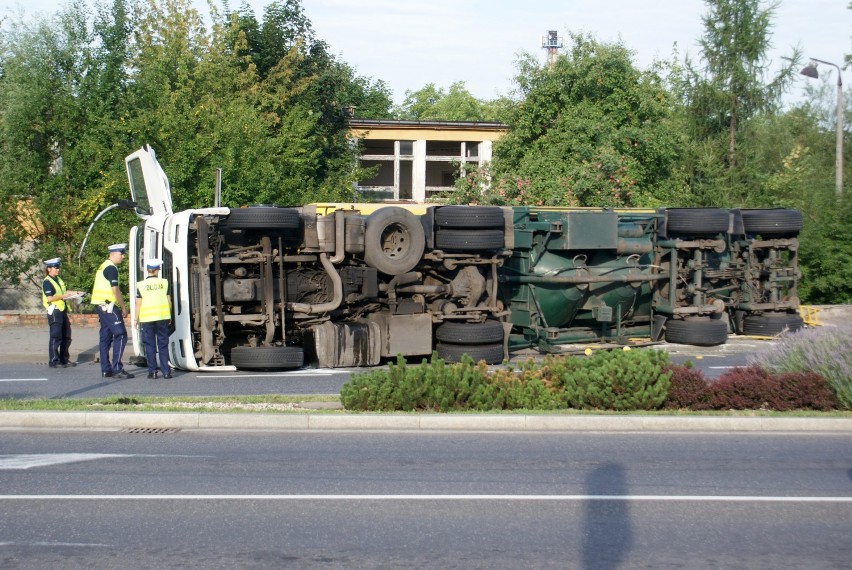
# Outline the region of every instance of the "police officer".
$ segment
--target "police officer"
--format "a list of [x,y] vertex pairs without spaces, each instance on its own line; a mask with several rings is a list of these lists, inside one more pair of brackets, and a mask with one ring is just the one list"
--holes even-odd
[[[119,288],[118,273],[118,265],[124,260],[127,244],[121,243],[108,246],[108,258],[100,265],[95,275],[91,301],[96,307],[99,319],[100,327],[99,343],[102,377],[134,378],[134,375],[124,370],[121,360],[127,341],[127,333],[123,320],[127,310],[122,294]],[[110,361],[109,354],[112,346],[112,360]]]
[[49,327],[49,353],[48,363],[51,368],[76,366],[75,362],[70,361],[69,350],[71,342],[71,328],[69,316],[70,310],[70,298],[81,295],[81,291],[68,291],[64,282],[59,276],[61,265],[61,258],[57,257],[45,261],[45,275],[42,285],[42,302],[47,312],[47,319]]
[[149,379],[157,378],[157,358],[159,355],[159,367],[166,379],[172,379],[168,358],[169,325],[171,318],[171,304],[169,294],[169,285],[167,280],[157,276],[163,262],[159,259],[154,258],[147,261],[146,266],[148,275],[145,280],[137,284],[136,315],[140,325],[142,341],[144,345]]

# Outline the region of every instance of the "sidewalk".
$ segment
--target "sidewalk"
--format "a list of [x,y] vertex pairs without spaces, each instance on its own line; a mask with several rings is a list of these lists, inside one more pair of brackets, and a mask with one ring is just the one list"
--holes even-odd
[[[35,315],[39,322],[34,319],[25,319],[22,323],[13,326],[0,324],[0,363],[20,363],[47,364],[48,356],[48,345],[49,333],[45,317],[41,315]],[[98,358],[99,352],[99,328],[95,319],[93,326],[86,321],[76,323],[72,320],[72,342],[70,346],[71,360],[80,363],[94,362]]]

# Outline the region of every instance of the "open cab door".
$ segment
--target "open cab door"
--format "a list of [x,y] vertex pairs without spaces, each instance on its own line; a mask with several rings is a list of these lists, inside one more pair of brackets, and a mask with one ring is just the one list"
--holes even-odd
[[[166,219],[173,213],[170,187],[168,178],[156,159],[155,151],[150,146],[146,145],[125,158],[132,201],[136,204],[134,210],[142,222],[130,230],[128,245],[129,253],[129,294],[128,303],[132,320],[138,322],[135,308],[137,283],[146,278],[145,263],[147,258],[162,257],[163,229]],[[131,342],[137,357],[144,357],[144,351],[139,330],[134,326],[131,332]]]
[[150,146],[146,145],[125,158],[132,200],[137,204],[135,210],[138,217],[145,218],[152,215],[172,213],[172,200],[168,178],[156,159],[154,150]]

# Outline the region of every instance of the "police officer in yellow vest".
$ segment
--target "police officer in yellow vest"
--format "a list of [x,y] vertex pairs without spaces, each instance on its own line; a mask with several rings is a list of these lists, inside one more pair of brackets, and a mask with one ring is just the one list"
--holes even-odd
[[69,349],[71,342],[71,327],[68,315],[70,311],[70,298],[82,295],[80,291],[67,290],[65,283],[59,276],[61,264],[61,258],[57,257],[45,261],[45,275],[42,285],[42,302],[47,312],[47,319],[49,327],[49,354],[48,363],[51,368],[60,367],[72,367],[77,365],[70,360]]
[[169,294],[169,284],[167,280],[158,276],[162,263],[160,259],[152,258],[146,262],[147,278],[137,284],[136,314],[141,330],[142,341],[144,345],[148,371],[147,378],[152,379],[157,378],[157,358],[159,355],[159,368],[167,380],[172,378],[168,357],[169,324],[171,320],[171,304]]
[[[103,377],[133,378],[134,375],[124,370],[121,360],[127,341],[127,332],[123,321],[124,317],[128,312],[119,286],[117,266],[124,260],[127,243],[121,243],[108,246],[109,256],[96,271],[91,299],[96,308],[100,324],[100,364]],[[112,360],[108,357],[112,347]]]

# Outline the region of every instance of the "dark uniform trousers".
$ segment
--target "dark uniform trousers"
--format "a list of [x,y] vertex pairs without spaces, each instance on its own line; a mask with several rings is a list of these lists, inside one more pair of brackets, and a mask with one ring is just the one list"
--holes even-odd
[[[123,370],[123,365],[121,361],[127,341],[127,332],[123,320],[121,309],[114,305],[111,312],[107,312],[98,304],[97,309],[100,326],[99,342],[100,362],[102,373],[112,372],[114,374]],[[110,360],[110,348],[112,348],[112,360]]]
[[71,342],[71,328],[69,318],[67,312],[56,309],[46,316],[49,327],[49,365],[52,367],[68,363],[70,358],[69,349]]
[[160,321],[140,322],[142,340],[145,350],[147,365],[149,373],[155,373],[157,370],[157,357],[159,357],[159,368],[162,372],[164,376],[170,374],[168,347],[169,335],[168,320],[158,320]]

